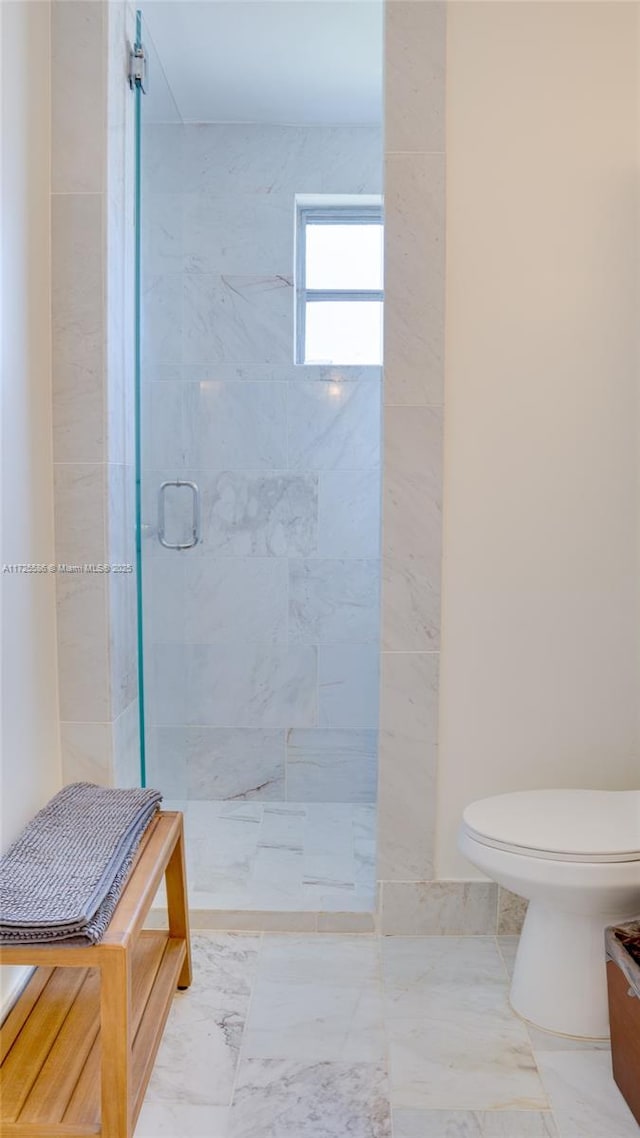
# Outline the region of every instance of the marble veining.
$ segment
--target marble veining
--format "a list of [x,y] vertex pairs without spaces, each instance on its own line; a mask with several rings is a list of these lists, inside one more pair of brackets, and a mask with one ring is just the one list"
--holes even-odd
[[554,1119],[550,1112],[518,1111],[506,1111],[408,1110],[398,1109],[393,1111],[393,1128],[394,1138],[560,1138]]
[[319,726],[335,728],[342,727],[378,727],[378,715],[379,662],[377,653],[372,652],[369,645],[320,645],[318,653],[319,696]]
[[[275,789],[283,784],[276,780],[253,797],[225,801],[168,799],[167,808],[184,810],[187,845],[188,877],[191,907],[216,912],[233,911],[236,915],[232,928],[251,927],[237,924],[239,910],[245,910],[249,920],[257,912],[349,914],[372,914],[375,907],[375,805],[340,803],[297,803],[274,799]],[[255,743],[246,742],[247,751],[257,753],[261,737],[275,764],[281,762],[283,742],[281,733],[255,729]],[[193,746],[207,750],[212,746],[224,747],[225,729],[187,728]],[[184,728],[158,727],[169,764],[185,745]],[[231,762],[227,768],[229,781],[242,778],[242,772],[233,772]],[[230,748],[230,754],[243,754],[241,742]],[[157,771],[151,767],[155,784],[163,785],[155,777]]]
[[187,995],[176,997],[157,1058],[147,1096],[149,1101],[167,1101],[198,1106],[225,1106],[230,1100],[251,990],[251,982],[257,959],[259,939],[247,937],[226,938],[195,937],[193,945],[194,961],[194,985]]
[[551,1051],[536,1050],[536,1060],[555,1115],[562,1138],[625,1138],[637,1138],[638,1126],[613,1081],[610,1055],[605,1051],[590,1048],[589,1050]]
[[318,530],[318,553],[320,557],[335,558],[378,558],[380,551],[380,480],[378,472],[367,470],[343,470],[339,471],[321,471],[319,477]]
[[[145,165],[148,185],[158,192],[247,196],[304,193],[342,193],[381,192],[381,129],[378,125],[322,124],[289,125],[261,124],[147,124],[145,128]],[[318,155],[331,156],[331,161],[319,161]],[[166,162],[167,151],[172,154],[174,161]]]
[[[633,1138],[638,1128],[613,1082],[608,1054],[588,1046],[579,1051],[540,1052],[529,1045],[524,1026],[507,1005],[508,982],[494,937],[400,938],[327,934],[254,935],[201,932],[194,936],[194,982],[191,989],[175,998],[135,1138],[330,1138],[493,1138]],[[230,824],[253,825],[262,805],[228,804],[225,816]],[[458,1032],[460,1048],[453,1054],[450,1044]],[[407,1102],[428,1096],[439,1103]],[[271,810],[295,817],[284,805]]]
[[202,552],[208,551],[223,555],[298,557],[313,554],[317,548],[317,476],[311,473],[294,473],[271,471],[266,474],[233,471],[202,478],[203,518],[203,538]]
[[291,729],[287,734],[287,780],[288,796],[291,800],[327,802],[375,802],[377,777],[377,731],[370,729]]
[[186,447],[190,463],[200,468],[211,468],[219,470],[280,469],[287,466],[286,411],[286,385],[281,383],[228,383],[216,380],[203,380],[198,383],[181,384],[185,401],[185,419]]
[[[373,836],[357,836],[352,807],[375,802],[378,692],[381,368],[294,365],[294,243],[295,193],[380,192],[381,129],[369,125],[145,124],[143,176],[143,430],[144,576],[149,772],[168,794],[193,806],[192,882],[202,908],[237,911],[304,910],[369,914],[373,907]],[[157,495],[160,482],[191,479],[201,488],[201,542],[187,553],[168,551],[157,541]],[[165,492],[166,537],[182,543],[191,537],[191,499],[170,485]],[[263,804],[258,826],[227,818],[205,813],[215,800]],[[317,803],[321,813],[277,814],[267,806]],[[347,808],[340,819],[331,809],[334,803]]]
[[375,470],[380,464],[380,418],[381,414],[380,385],[375,383],[323,384],[302,382],[288,385],[288,433],[289,463],[292,469],[336,471],[344,469]]
[[284,792],[285,764],[285,736],[282,730],[267,730],[260,728],[210,728],[198,726],[186,728],[186,794],[189,799],[221,800],[236,799],[282,799]]
[[229,1138],[298,1138],[344,1138],[345,1132],[352,1138],[391,1138],[391,1123],[384,1068],[374,1064],[329,1062],[304,1063],[296,1060],[254,1059],[245,1061],[240,1072],[230,1116]]
[[148,1099],[144,1103],[135,1131],[135,1138],[175,1138],[179,1134],[181,1138],[228,1138],[228,1108],[208,1105],[195,1105],[191,1103],[156,1101]]
[[497,898],[497,888],[493,883],[485,882],[433,881],[425,882],[390,880],[383,883],[381,926],[385,933],[404,935],[456,935],[479,936],[493,935],[495,929]]
[[286,363],[291,355],[293,320],[293,280],[291,276],[272,275],[266,276],[246,276],[186,273],[182,279],[182,302],[183,320],[181,358],[187,364],[243,363],[261,359],[268,364]]
[[303,645],[288,647],[284,645],[266,646],[234,642],[223,644],[191,644],[184,647],[186,714],[183,721],[194,724],[218,726],[232,725],[270,728],[313,725],[317,718],[317,653],[315,647]]
[[[502,961],[494,939],[457,941],[444,937],[428,942],[389,937],[383,944],[390,1054],[390,1069],[393,1100],[397,1107],[447,1109],[455,1105],[469,1110],[516,1109],[541,1110],[548,1106],[524,1024],[515,1018],[509,1006],[507,986]],[[509,1079],[504,1079],[505,1064],[510,1072]]]
[[379,564],[376,560],[354,561],[329,560],[317,558],[304,561],[291,560],[289,568],[289,638],[291,643],[310,644],[375,644],[378,638]]
[[182,195],[183,235],[181,253],[183,270],[193,273],[221,273],[235,275],[268,274],[277,273],[283,276],[290,272],[294,261],[293,204],[290,195],[275,193],[247,193],[244,189],[242,193],[190,193]]
[[287,567],[284,559],[268,558],[227,558],[204,555],[184,560],[184,616],[183,635],[186,643],[233,643],[273,645],[286,643],[286,630],[288,595]]

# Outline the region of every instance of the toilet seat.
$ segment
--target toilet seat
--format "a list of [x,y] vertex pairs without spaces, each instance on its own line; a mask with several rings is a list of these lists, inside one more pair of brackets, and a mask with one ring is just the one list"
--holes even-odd
[[469,837],[481,844],[528,857],[559,861],[594,863],[614,863],[640,861],[640,791],[535,790],[495,796],[475,802],[466,808],[463,815],[463,827]]

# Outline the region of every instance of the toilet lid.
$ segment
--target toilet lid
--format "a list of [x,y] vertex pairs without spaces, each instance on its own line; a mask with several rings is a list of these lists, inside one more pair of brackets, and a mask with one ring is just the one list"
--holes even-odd
[[533,790],[490,797],[473,803],[464,810],[463,819],[467,832],[479,842],[540,857],[604,862],[640,860],[640,791],[538,790]]

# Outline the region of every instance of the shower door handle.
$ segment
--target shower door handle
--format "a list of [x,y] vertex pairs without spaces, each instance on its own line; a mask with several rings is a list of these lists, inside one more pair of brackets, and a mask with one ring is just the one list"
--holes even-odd
[[[176,550],[187,550],[197,545],[200,540],[201,532],[200,492],[196,483],[192,481],[179,479],[161,482],[158,493],[158,540],[164,548]],[[178,488],[186,488],[191,491],[192,507],[192,539],[184,543],[173,543],[166,540],[165,533],[165,491],[170,486]]]

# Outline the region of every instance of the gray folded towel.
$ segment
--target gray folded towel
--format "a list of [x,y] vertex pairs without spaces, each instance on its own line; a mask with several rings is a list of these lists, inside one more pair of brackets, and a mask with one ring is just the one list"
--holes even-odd
[[104,788],[85,783],[77,783],[64,787],[25,828],[0,861],[0,944],[42,943],[59,940],[95,943],[103,934],[114,910],[143,835],[161,800],[160,792],[150,789],[124,789]]

